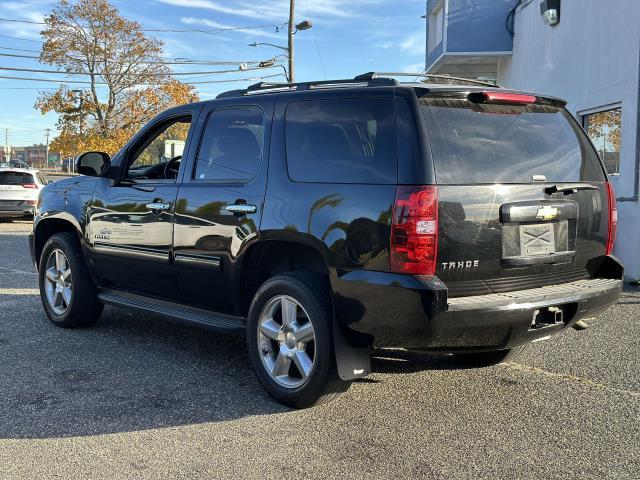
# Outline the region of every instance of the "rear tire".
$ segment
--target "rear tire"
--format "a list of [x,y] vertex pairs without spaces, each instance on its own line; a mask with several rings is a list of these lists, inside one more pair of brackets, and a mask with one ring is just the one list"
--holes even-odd
[[39,284],[41,298],[45,312],[49,318],[55,325],[66,328],[89,326],[94,324],[102,314],[103,304],[98,300],[97,291],[91,279],[82,253],[81,246],[75,233],[63,232],[51,236],[45,244],[39,262]]
[[277,401],[294,408],[304,408],[332,400],[349,388],[351,382],[341,380],[337,372],[332,334],[333,312],[329,289],[326,280],[321,275],[299,272],[293,272],[269,278],[258,290],[251,304],[247,324],[247,345],[249,358],[260,381],[269,394]]
[[467,367],[475,367],[479,368],[491,366],[515,360],[519,356],[525,351],[527,344],[507,349],[494,351],[471,353],[463,353],[454,355],[456,362]]

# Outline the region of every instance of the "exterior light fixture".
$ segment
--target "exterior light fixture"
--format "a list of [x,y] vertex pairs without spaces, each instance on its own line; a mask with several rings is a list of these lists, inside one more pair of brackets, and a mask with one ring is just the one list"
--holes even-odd
[[540,9],[543,20],[546,24],[552,27],[557,25],[560,21],[560,6],[561,0],[543,0],[540,5]]
[[308,20],[304,20],[295,26],[296,29],[300,31],[308,30],[309,29],[313,27],[312,22]]

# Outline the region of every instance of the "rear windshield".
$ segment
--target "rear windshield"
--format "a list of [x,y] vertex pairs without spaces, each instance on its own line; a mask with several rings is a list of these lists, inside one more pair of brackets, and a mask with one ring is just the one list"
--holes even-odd
[[0,172],[0,185],[16,185],[31,184],[35,183],[32,174],[21,172]]
[[533,175],[544,175],[549,182],[604,181],[604,173],[596,153],[583,133],[565,109],[540,105],[513,106],[477,104],[464,99],[422,97],[420,101],[431,147],[437,183],[442,184],[525,183],[531,183]]

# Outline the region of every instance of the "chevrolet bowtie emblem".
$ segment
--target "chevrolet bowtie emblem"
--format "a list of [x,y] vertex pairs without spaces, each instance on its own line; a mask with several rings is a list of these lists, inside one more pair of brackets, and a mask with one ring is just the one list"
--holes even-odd
[[559,208],[546,206],[539,209],[538,210],[536,216],[537,219],[550,220],[556,218],[558,213],[558,209]]

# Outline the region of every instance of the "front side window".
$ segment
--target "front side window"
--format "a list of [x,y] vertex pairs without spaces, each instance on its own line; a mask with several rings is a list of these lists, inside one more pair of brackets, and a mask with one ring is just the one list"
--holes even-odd
[[397,182],[397,170],[395,116],[392,99],[353,99],[302,101],[290,103],[286,110],[285,128],[287,164],[290,178],[295,181],[304,182],[388,184]]
[[256,176],[262,162],[265,139],[265,132],[264,115],[260,108],[252,106],[216,110],[209,116],[198,153],[194,175],[194,179],[200,181],[241,182],[248,182]]
[[582,115],[583,126],[597,150],[609,174],[619,174],[620,170],[621,126],[621,107]]
[[[184,116],[167,121],[148,134],[137,147],[130,159],[128,174],[128,178],[174,178],[186,144],[191,124],[191,116]],[[166,173],[164,168],[169,162],[170,172]]]

